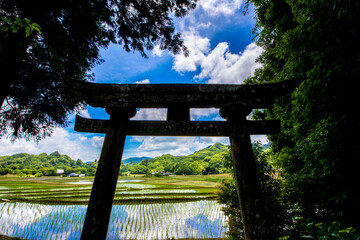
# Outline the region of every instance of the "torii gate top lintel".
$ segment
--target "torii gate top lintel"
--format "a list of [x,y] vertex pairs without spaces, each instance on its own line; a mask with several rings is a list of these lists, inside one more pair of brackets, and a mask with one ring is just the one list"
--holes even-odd
[[138,108],[167,108],[177,106],[182,106],[190,108],[220,108],[226,104],[232,102],[240,102],[247,105],[250,109],[266,108],[270,107],[274,102],[277,97],[286,94],[294,88],[296,82],[290,81],[286,81],[276,83],[252,85],[209,84],[105,84],[85,82],[78,82],[71,91],[84,100],[92,107],[100,107],[105,108],[108,103],[129,103]]

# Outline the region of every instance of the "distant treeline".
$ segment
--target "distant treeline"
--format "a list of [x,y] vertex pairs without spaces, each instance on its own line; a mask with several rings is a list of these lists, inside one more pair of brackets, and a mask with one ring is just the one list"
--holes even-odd
[[[131,162],[127,164],[125,159],[121,166],[121,173],[126,174],[130,173],[135,174],[150,174],[155,171],[162,173],[166,172],[171,174],[180,175],[212,174],[228,172],[228,169],[224,167],[222,159],[228,146],[218,143],[187,156],[174,156],[167,154],[152,159],[146,158],[142,160]],[[97,161],[84,163],[79,159],[75,161],[66,155],[62,155],[57,152],[49,154],[43,153],[39,155],[33,155],[25,153],[21,153],[10,156],[4,156],[0,157],[0,175],[13,174],[24,176],[32,175],[41,176],[53,176],[57,175],[57,169],[63,169],[65,174],[76,173],[91,176],[95,175],[97,165]]]
[[229,170],[223,166],[223,157],[228,147],[220,143],[217,143],[213,145],[187,156],[173,156],[169,154],[164,155],[151,159],[145,159],[140,162],[133,162],[126,164],[122,164],[120,171],[123,173],[129,172],[135,174],[150,174],[153,172],[168,173],[178,175],[185,175],[212,174],[223,173]]
[[79,159],[75,161],[66,155],[62,155],[57,152],[49,154],[43,153],[39,155],[32,155],[25,153],[21,153],[10,156],[4,156],[0,157],[0,175],[13,174],[24,176],[32,175],[39,176],[55,176],[57,169],[63,169],[65,174],[73,173],[84,174],[90,176],[95,175],[97,165],[97,161],[85,163]]

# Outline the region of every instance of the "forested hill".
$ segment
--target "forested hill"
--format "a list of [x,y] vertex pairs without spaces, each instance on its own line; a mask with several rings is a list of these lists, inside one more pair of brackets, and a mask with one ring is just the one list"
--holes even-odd
[[226,170],[223,166],[223,162],[222,159],[224,154],[228,147],[220,143],[215,143],[217,144],[213,145],[187,156],[173,156],[169,154],[164,155],[151,159],[146,159],[138,163],[135,162],[124,165],[123,164],[121,168],[121,172],[126,172],[142,174],[150,173],[154,171],[161,172],[165,172],[173,174],[180,175],[187,174],[185,175],[200,174],[209,174],[226,172]]
[[38,176],[45,175],[56,175],[56,169],[64,169],[66,174],[73,172],[81,173],[89,175],[94,175],[97,167],[97,162],[92,162],[84,163],[79,159],[75,161],[66,155],[61,155],[58,151],[50,154],[43,153],[38,155],[33,155],[25,153],[21,153],[10,156],[0,156],[0,175],[4,175],[8,173],[12,174],[23,175],[34,175],[37,173]]
[[[155,171],[181,175],[221,173],[227,170],[223,167],[222,158],[227,148],[225,145],[218,143],[187,156],[174,156],[167,154],[152,159],[146,157],[125,159],[122,164],[121,168],[121,172],[126,172],[142,174],[146,174]],[[25,175],[35,175],[39,176],[46,175],[51,176],[56,175],[56,169],[64,169],[64,174],[75,173],[80,173],[88,175],[94,175],[97,167],[97,162],[92,162],[84,163],[79,159],[75,161],[66,155],[62,155],[57,152],[49,154],[44,153],[37,155],[33,155],[25,153],[21,153],[10,156],[0,156],[0,175],[10,174]]]
[[124,165],[135,162],[138,163],[142,161],[143,160],[148,159],[152,159],[149,157],[131,157],[133,158],[129,158],[122,160],[122,163],[126,164]]

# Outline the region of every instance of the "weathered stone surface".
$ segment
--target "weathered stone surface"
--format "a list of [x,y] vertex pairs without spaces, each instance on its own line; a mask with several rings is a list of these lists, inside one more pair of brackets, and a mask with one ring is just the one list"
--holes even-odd
[[90,197],[81,237],[82,240],[99,240],[106,239],[107,232],[111,213],[113,200],[120,169],[122,156],[126,137],[126,132],[128,120],[137,110],[130,107],[123,108],[122,106],[120,113],[118,111],[114,112],[110,111],[112,114],[108,122],[107,127],[106,134],[99,161]]
[[188,107],[176,106],[171,106],[173,107],[169,107],[167,111],[167,120],[177,120],[190,121],[190,110]]
[[250,109],[242,104],[235,103],[226,105],[221,111],[224,117],[226,117],[229,125],[229,135],[233,161],[234,173],[236,179],[236,183],[242,221],[244,229],[244,235],[246,240],[268,239],[272,239],[269,233],[266,223],[266,213],[261,191],[254,154],[252,150],[249,129],[247,125],[246,115],[249,113]]
[[77,82],[71,92],[85,100],[90,105],[94,107],[104,107],[110,103],[130,103],[137,108],[146,108],[159,107],[167,108],[175,105],[179,105],[190,108],[203,108],[212,107],[219,108],[230,102],[242,102],[248,105],[249,108],[265,108],[270,106],[275,101],[276,97],[286,94],[296,87],[296,82],[288,81],[276,83],[255,85],[234,85],[212,84],[104,84],[84,82]]
[[125,103],[109,102],[105,107],[106,112],[113,117],[119,118],[122,119],[127,119],[127,120],[135,116],[137,111],[136,112],[136,108],[130,103]]
[[[127,122],[126,135],[139,136],[202,136],[225,137],[229,136],[229,126],[228,122],[222,121],[134,121],[136,120]],[[81,132],[102,133],[106,133],[109,124],[109,120],[87,119],[76,115],[75,126],[75,131]],[[280,120],[248,121],[247,119],[246,124],[250,135],[271,134],[280,133]]]

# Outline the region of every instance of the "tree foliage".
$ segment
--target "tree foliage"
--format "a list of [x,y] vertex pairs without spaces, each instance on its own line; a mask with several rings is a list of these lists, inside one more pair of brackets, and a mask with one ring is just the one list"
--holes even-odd
[[265,49],[259,60],[263,65],[248,82],[253,83],[264,83],[291,80],[300,82],[299,86],[292,94],[281,99],[267,113],[267,118],[280,118],[282,123],[282,134],[271,137],[273,144],[273,160],[281,170],[281,175],[291,203],[299,207],[299,214],[316,222],[330,222],[337,220],[344,224],[359,228],[360,200],[360,193],[354,183],[358,182],[356,160],[360,158],[360,143],[353,138],[360,133],[360,124],[356,117],[355,104],[358,100],[355,85],[360,73],[360,34],[358,24],[360,20],[360,2],[351,0],[321,1],[310,0],[300,1],[276,0],[248,0],[255,6],[257,24],[254,32],[257,43]]
[[[143,174],[150,174],[155,171],[162,173],[166,172],[177,175],[189,175],[210,174],[214,174],[228,171],[222,164],[222,158],[227,148],[225,145],[218,143],[187,156],[180,156],[164,155],[152,159],[146,158],[140,162],[131,162],[127,164],[122,163],[120,170],[122,173]],[[62,155],[58,152],[54,152],[49,155],[45,153],[38,155],[32,155],[25,153],[21,153],[10,156],[0,156],[0,175],[12,174],[25,175],[33,175],[38,172],[44,175],[56,175],[56,169],[64,169],[66,174],[72,173],[72,172],[85,174],[91,176],[95,175],[97,165],[97,161],[84,163],[80,159],[72,160],[68,155]]]
[[80,174],[85,174],[89,176],[94,176],[97,166],[97,162],[84,163],[79,159],[75,161],[66,155],[61,155],[58,151],[50,154],[43,153],[38,155],[32,155],[25,153],[21,153],[10,156],[0,156],[0,175],[13,174],[19,175],[21,176],[34,175],[39,177],[44,175],[49,176],[56,176],[56,169],[63,169],[65,174],[69,174],[74,172]]
[[121,166],[120,171],[123,172],[128,172],[136,174],[142,174],[151,173],[154,171],[171,173],[177,175],[190,175],[209,174],[213,174],[222,173],[227,171],[223,164],[222,158],[225,153],[226,147],[225,145],[218,143],[213,145],[187,156],[174,156],[167,154],[151,159],[146,159],[138,163],[135,162],[124,165]]
[[55,126],[64,126],[66,122],[66,115],[71,112],[82,107],[83,102],[79,98],[69,95],[67,90],[74,81],[88,81],[94,79],[88,72],[94,65],[101,62],[99,50],[107,47],[110,43],[122,44],[127,51],[138,51],[146,57],[146,51],[152,49],[155,45],[159,45],[161,49],[167,49],[175,53],[182,50],[186,55],[187,51],[179,34],[175,30],[171,14],[181,18],[190,10],[194,8],[196,0],[162,0],[158,1],[150,0],[81,0],[77,1],[63,0],[48,1],[4,0],[0,2],[0,69],[1,75],[0,98],[1,109],[0,116],[0,137],[10,131],[14,138],[26,137],[40,139],[50,133]]
[[[290,211],[283,196],[280,181],[277,177],[277,173],[270,164],[268,151],[264,151],[263,146],[258,142],[253,143],[253,150],[256,162],[261,191],[265,202],[265,209],[267,213],[267,219],[262,219],[270,225],[271,236],[275,239],[277,239],[285,234],[291,224]],[[220,203],[224,204],[223,211],[229,218],[229,228],[228,235],[230,239],[243,239],[244,237],[242,222],[241,218],[240,205],[238,201],[238,197],[232,159],[231,149],[229,147],[223,159],[225,166],[231,169],[233,178],[223,180],[217,192],[218,200]]]

